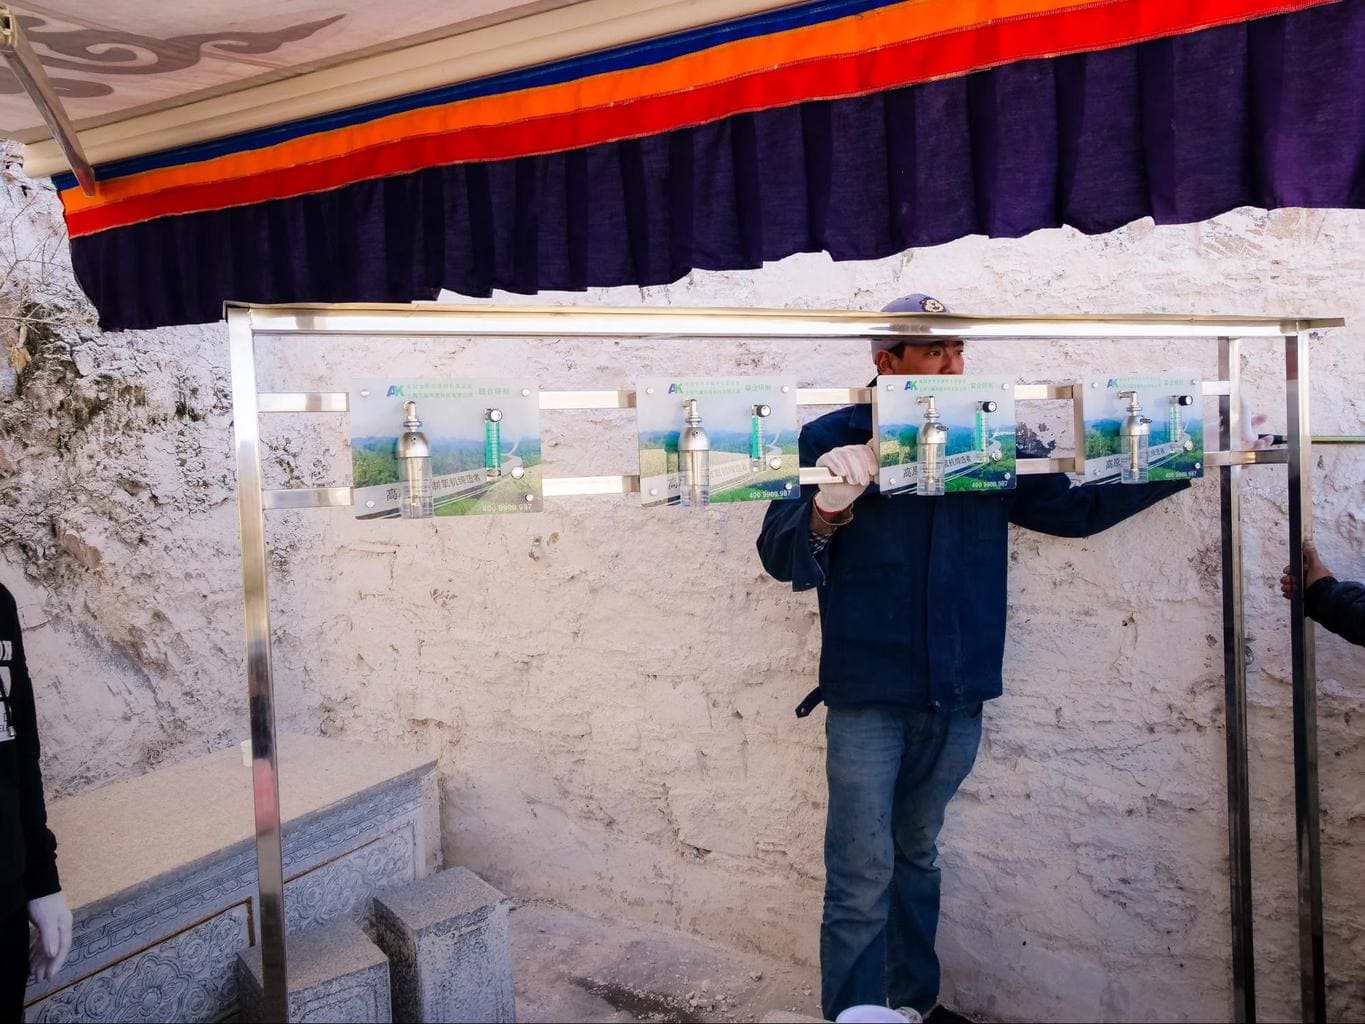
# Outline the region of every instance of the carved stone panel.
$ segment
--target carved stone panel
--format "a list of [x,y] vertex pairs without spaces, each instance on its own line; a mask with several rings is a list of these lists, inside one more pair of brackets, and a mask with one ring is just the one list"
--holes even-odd
[[237,1005],[237,984],[234,966],[237,952],[250,944],[249,914],[246,904],[239,904],[201,923],[91,975],[29,1007],[26,1019],[35,1022],[96,1021],[119,1022],[154,1022],[170,1020],[193,1022],[217,1020]]
[[411,824],[406,824],[395,832],[382,836],[355,850],[289,881],[285,888],[285,911],[287,932],[317,927],[344,917],[352,917],[364,911],[370,897],[378,890],[413,880],[415,863],[414,832]]

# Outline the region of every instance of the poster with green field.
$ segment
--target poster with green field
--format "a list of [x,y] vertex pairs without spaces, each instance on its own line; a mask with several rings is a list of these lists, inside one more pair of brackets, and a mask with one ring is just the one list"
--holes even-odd
[[351,381],[349,399],[353,473],[353,506],[358,519],[427,518],[481,514],[521,514],[543,510],[538,388],[533,383],[521,381],[362,378]]
[[667,505],[695,506],[743,501],[784,499],[799,497],[799,465],[795,381],[760,378],[682,379],[655,378],[639,381],[636,393],[642,505],[648,507]]
[[[1127,463],[1131,465],[1132,456],[1123,453],[1122,429],[1125,419],[1132,415],[1148,421],[1147,481],[1194,479],[1203,476],[1204,446],[1202,384],[1196,371],[1173,371],[1166,374],[1092,377],[1078,384],[1083,410],[1086,482],[1118,482]],[[1133,414],[1134,398],[1139,411]]]
[[1016,442],[1014,382],[1003,378],[968,376],[912,376],[886,375],[877,377],[874,405],[875,432],[879,464],[878,485],[883,494],[916,493],[926,468],[921,466],[931,452],[920,452],[920,440],[927,424],[942,439],[932,471],[941,475],[942,493],[989,493],[1012,489],[1016,482]]

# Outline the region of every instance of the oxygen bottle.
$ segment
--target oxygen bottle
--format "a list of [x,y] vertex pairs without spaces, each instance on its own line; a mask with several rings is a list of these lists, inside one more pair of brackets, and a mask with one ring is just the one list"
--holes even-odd
[[431,457],[430,447],[424,433],[419,430],[422,424],[418,418],[415,401],[406,401],[403,407],[404,414],[403,431],[397,442],[397,450],[402,488],[400,513],[403,518],[427,518],[433,516],[433,503]]
[[917,441],[917,494],[921,496],[935,496],[945,494],[944,468],[948,430],[942,423],[936,407],[936,396],[926,395],[917,399],[917,404],[927,405],[924,421],[919,429]]
[[703,426],[697,399],[686,399],[683,403],[685,414],[685,425],[679,436],[678,446],[681,483],[680,498],[681,504],[693,507],[704,506],[709,503],[709,491],[710,447],[709,437]]
[[1129,399],[1127,414],[1121,423],[1120,432],[1121,453],[1123,457],[1119,480],[1124,484],[1148,483],[1149,469],[1150,419],[1142,415],[1143,411],[1136,390],[1120,391],[1118,397]]

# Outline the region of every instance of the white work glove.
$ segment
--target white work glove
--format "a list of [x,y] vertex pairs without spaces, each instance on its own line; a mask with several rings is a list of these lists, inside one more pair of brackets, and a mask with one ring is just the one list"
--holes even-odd
[[64,893],[59,891],[28,902],[28,916],[37,929],[37,934],[32,943],[30,951],[30,969],[37,981],[45,981],[55,977],[63,967],[71,951],[73,916]]
[[839,513],[850,507],[876,477],[878,472],[877,458],[869,444],[852,444],[833,449],[817,459],[816,466],[827,468],[831,473],[844,479],[843,483],[820,483],[817,503],[822,512]]
[[1240,399],[1240,428],[1241,434],[1239,446],[1241,450],[1265,450],[1273,445],[1273,435],[1267,434],[1258,434],[1257,428],[1263,426],[1268,418],[1264,413],[1250,414],[1245,397]]

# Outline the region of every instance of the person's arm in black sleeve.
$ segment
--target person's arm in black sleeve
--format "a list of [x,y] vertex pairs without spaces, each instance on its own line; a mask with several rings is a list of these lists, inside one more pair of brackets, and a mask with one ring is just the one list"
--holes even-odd
[[[801,486],[799,498],[770,501],[757,542],[758,553],[765,570],[777,581],[791,583],[794,591],[808,590],[823,584],[827,576],[829,554],[827,546],[817,555],[812,550],[810,540],[813,503],[818,487],[814,485]],[[825,451],[803,430],[798,438],[799,465],[812,466]]]
[[1307,588],[1305,595],[1305,613],[1326,628],[1356,645],[1365,646],[1365,585],[1355,582],[1337,580],[1333,577],[1328,576],[1318,580]]
[[19,774],[20,821],[26,848],[26,864],[23,880],[25,899],[31,901],[60,891],[56,860],[56,839],[48,828],[40,764],[40,752],[33,690],[27,667],[14,599],[7,591],[0,589],[0,615],[10,618],[13,624],[14,648],[10,665],[10,688],[9,705],[14,730]]
[[1010,521],[1019,526],[1042,533],[1065,537],[1086,537],[1103,531],[1165,498],[1189,487],[1189,481],[1182,480],[1133,485],[1114,484],[1073,486],[1064,473],[1019,476],[1011,502]]

